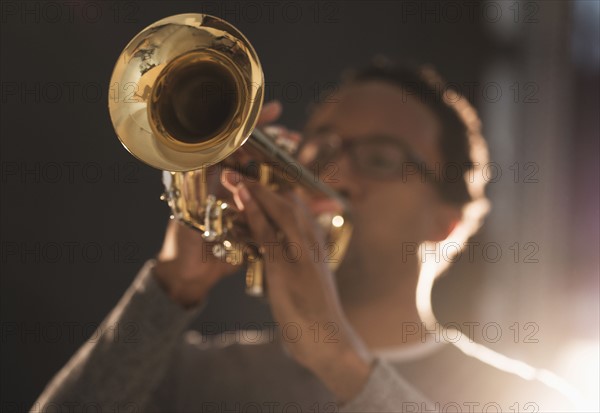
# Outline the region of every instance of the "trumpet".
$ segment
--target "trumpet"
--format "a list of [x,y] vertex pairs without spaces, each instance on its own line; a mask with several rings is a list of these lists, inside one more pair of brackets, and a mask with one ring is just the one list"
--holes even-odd
[[[315,218],[325,232],[327,241],[335,246],[328,262],[333,271],[342,259],[350,239],[352,229],[349,205],[339,194],[294,159],[290,150],[277,143],[275,139],[256,127],[264,96],[264,76],[257,54],[248,40],[233,26],[220,18],[203,14],[181,14],[162,19],[145,28],[130,41],[119,56],[112,75],[109,97],[109,112],[116,133],[123,146],[135,157],[148,165],[163,171],[164,194],[161,198],[167,202],[172,212],[171,218],[177,219],[199,232],[212,248],[212,254],[234,265],[246,264],[246,293],[253,296],[263,296],[265,287],[264,258],[261,248],[253,243],[239,217],[239,211],[224,199],[220,199],[208,183],[209,167],[220,164],[237,169],[244,175],[253,175],[263,184],[275,189],[298,184],[312,196],[336,199],[342,207],[339,212],[318,214]],[[242,145],[252,157],[254,168],[241,168],[230,159]],[[293,168],[293,183],[289,183],[289,168]]]

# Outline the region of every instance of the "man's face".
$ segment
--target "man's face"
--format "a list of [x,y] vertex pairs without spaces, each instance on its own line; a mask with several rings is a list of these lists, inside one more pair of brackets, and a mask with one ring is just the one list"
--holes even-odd
[[[440,204],[435,187],[430,183],[423,183],[420,175],[414,172],[408,176],[398,176],[394,179],[380,179],[364,176],[355,166],[349,153],[343,151],[321,175],[325,182],[348,197],[353,209],[354,231],[350,254],[371,253],[371,259],[389,259],[390,255],[402,253],[403,243],[420,243],[431,238],[435,220],[436,206]],[[415,97],[409,96],[400,88],[385,82],[371,81],[360,84],[347,86],[338,91],[318,107],[308,121],[304,132],[307,139],[315,135],[333,134],[343,141],[388,138],[398,142],[431,167],[441,160],[439,145],[440,126],[435,114]]]

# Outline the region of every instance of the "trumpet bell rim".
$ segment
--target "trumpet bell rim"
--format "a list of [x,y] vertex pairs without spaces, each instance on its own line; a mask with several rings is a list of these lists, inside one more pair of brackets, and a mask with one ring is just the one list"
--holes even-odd
[[[109,110],[111,119],[119,140],[130,153],[143,162],[158,169],[173,171],[188,171],[212,165],[228,157],[242,145],[255,127],[262,106],[264,91],[263,72],[257,55],[249,41],[234,27],[222,19],[202,14],[182,14],[165,18],[147,27],[132,39],[122,52],[116,64],[112,75],[109,98]],[[219,67],[234,81],[236,94],[232,111],[225,124],[215,129],[215,134],[197,139],[181,139],[163,124],[157,103],[162,96],[160,87],[163,80],[181,68],[208,63]]]

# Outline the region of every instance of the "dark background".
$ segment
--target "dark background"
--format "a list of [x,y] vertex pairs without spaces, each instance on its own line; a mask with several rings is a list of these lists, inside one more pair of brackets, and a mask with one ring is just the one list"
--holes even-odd
[[[116,303],[143,263],[158,251],[169,212],[158,197],[162,189],[159,172],[138,162],[122,148],[112,128],[107,109],[107,95],[112,68],[123,47],[141,29],[162,17],[185,12],[205,12],[227,19],[246,35],[259,54],[267,83],[267,98],[278,98],[285,104],[281,124],[300,129],[307,109],[321,91],[331,87],[345,67],[363,65],[376,54],[433,65],[471,99],[481,115],[492,158],[502,168],[503,176],[487,188],[495,207],[475,242],[496,243],[502,247],[503,256],[497,263],[478,253],[473,261],[462,260],[436,283],[433,294],[435,312],[442,322],[495,321],[504,327],[505,339],[488,344],[518,358],[574,378],[585,392],[597,384],[597,370],[591,370],[591,380],[581,378],[582,354],[598,355],[598,46],[598,1],[575,2],[543,1],[450,2],[380,1],[233,2],[155,1],[2,2],[1,221],[1,409],[28,408],[49,381]],[[247,327],[249,323],[269,320],[268,306],[243,294],[243,278],[239,274],[218,285],[200,321],[225,321],[225,328]],[[515,322],[536,322],[538,343],[513,342],[509,328]],[[516,260],[510,247],[516,243],[520,255]],[[537,263],[523,259],[533,251]],[[597,400],[597,388],[590,393]]]

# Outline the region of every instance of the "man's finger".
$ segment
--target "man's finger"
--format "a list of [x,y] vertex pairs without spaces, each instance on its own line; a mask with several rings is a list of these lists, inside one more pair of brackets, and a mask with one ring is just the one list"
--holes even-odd
[[272,221],[277,228],[284,233],[286,237],[289,241],[302,242],[302,229],[307,225],[304,212],[298,210],[299,206],[286,197],[271,190],[260,184],[249,182],[245,184],[253,198],[259,206]]
[[253,237],[260,245],[264,245],[270,243],[272,244],[277,242],[276,230],[273,228],[264,212],[255,201],[251,193],[243,183],[240,183],[237,187],[237,195],[243,204],[244,208],[243,209]]
[[263,105],[262,109],[257,122],[258,126],[259,126],[273,122],[281,115],[282,110],[282,106],[280,102],[276,100],[274,100]]
[[[223,185],[233,193],[236,204],[240,210],[245,210],[247,207],[240,193],[240,187],[242,186],[248,191],[252,200],[265,216],[268,223],[272,222],[271,227],[283,233],[289,241],[301,242],[308,233],[310,234],[313,225],[309,222],[309,213],[308,209],[298,197],[293,194],[282,195],[271,190],[260,184],[250,181],[235,171],[229,170],[224,170],[222,176]],[[307,238],[311,239],[312,235]]]

